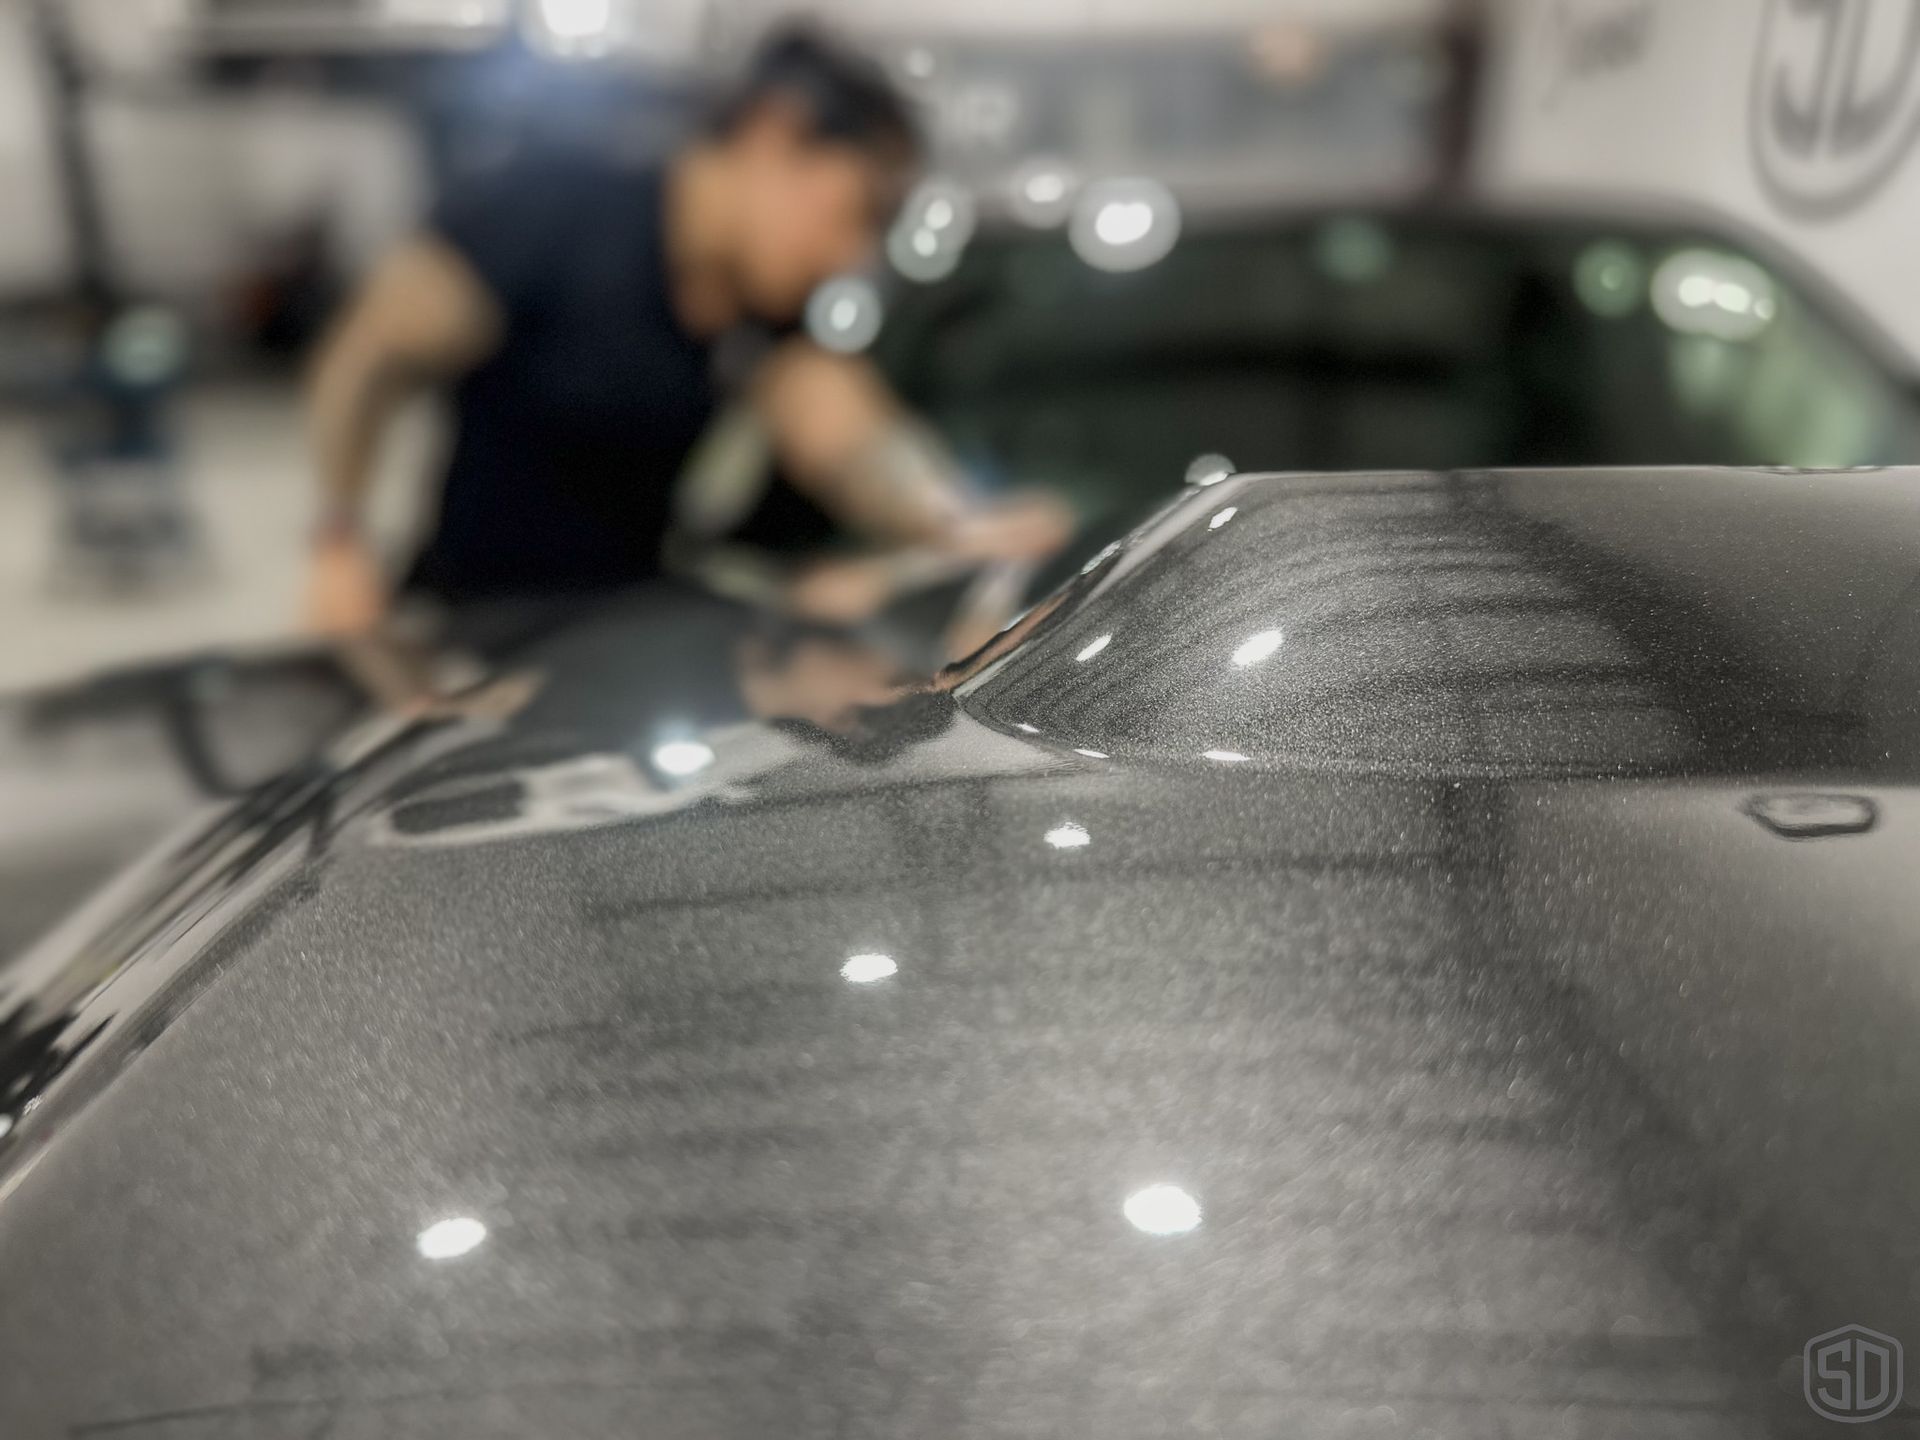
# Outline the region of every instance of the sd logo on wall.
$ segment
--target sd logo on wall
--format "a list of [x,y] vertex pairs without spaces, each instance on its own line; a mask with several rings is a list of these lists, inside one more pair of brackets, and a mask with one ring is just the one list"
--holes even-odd
[[1752,82],[1750,128],[1754,162],[1763,190],[1784,212],[1809,220],[1835,218],[1863,205],[1907,169],[1920,136],[1920,0],[1770,0],[1761,30]]

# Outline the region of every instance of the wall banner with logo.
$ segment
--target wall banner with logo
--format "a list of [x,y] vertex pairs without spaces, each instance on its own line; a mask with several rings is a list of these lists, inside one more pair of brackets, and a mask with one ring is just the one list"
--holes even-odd
[[1920,0],[1500,0],[1492,9],[1494,64],[1477,174],[1489,198],[1534,201],[1580,194],[1629,206],[1636,200],[1710,209],[1760,231],[1808,265],[1882,329],[1914,371],[1920,374]]

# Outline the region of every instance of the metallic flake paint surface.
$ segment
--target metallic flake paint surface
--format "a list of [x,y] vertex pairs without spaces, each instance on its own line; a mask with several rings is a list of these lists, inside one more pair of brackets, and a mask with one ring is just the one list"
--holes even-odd
[[[1908,1142],[1919,1116],[1920,475],[1602,472],[1239,478],[1181,498],[975,661],[889,705],[859,708],[806,693],[849,683],[851,650],[795,651],[776,672],[809,721],[768,719],[743,675],[753,622],[708,601],[638,601],[528,647],[547,685],[511,723],[392,731],[253,813],[249,840],[200,880],[201,906],[121,929],[127,963],[62,1023],[96,1042],[53,1073],[0,1152],[0,1414],[5,1435],[1375,1435],[1746,1436],[1799,1430],[1801,1340],[1853,1320],[1920,1343],[1920,1167]],[[1187,1233],[1143,1234],[1123,1207],[1152,1185],[1176,1185],[1199,1205]],[[469,1252],[425,1261],[415,1240],[452,1216],[486,1227]],[[685,778],[650,765],[655,746],[696,737],[715,759]],[[1776,813],[1857,818],[1798,837],[1761,822]],[[1285,644],[1236,666],[1246,638],[1278,628]]]

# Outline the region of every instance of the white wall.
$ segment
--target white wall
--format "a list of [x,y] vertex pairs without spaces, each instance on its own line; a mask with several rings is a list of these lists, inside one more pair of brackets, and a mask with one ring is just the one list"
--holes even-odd
[[[1479,179],[1493,196],[1538,200],[1580,191],[1708,207],[1757,227],[1807,262],[1885,329],[1920,370],[1920,15],[1920,0],[1846,0],[1807,12],[1785,0],[1496,0],[1493,15],[1497,40]],[[1835,46],[1823,86],[1820,59],[1829,39]]]
[[[297,94],[212,95],[168,88],[164,77],[133,84],[134,59],[121,55],[110,80],[89,103],[87,119],[115,270],[123,281],[142,291],[191,299],[233,271],[256,240],[319,208],[332,215],[339,260],[355,269],[414,221],[424,196],[423,164],[407,128],[393,111],[377,103]],[[0,297],[49,293],[68,279],[69,245],[49,131],[46,86],[23,0],[0,0]]]
[[314,97],[271,95],[212,97],[160,104],[136,98],[100,100],[91,114],[102,200],[116,271],[123,281],[145,292],[189,296],[231,274],[258,241],[319,210],[331,216],[338,260],[356,270],[415,220],[424,188],[420,157],[399,118],[379,105]]
[[54,181],[41,78],[35,64],[26,10],[22,0],[0,0],[0,198],[0,296],[49,288],[63,279],[67,239]]

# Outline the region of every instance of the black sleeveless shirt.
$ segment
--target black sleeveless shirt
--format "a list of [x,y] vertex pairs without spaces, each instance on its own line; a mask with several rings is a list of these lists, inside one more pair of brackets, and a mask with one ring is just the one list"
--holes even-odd
[[664,248],[663,176],[579,157],[548,157],[506,165],[449,194],[430,220],[430,230],[464,257],[499,304],[507,323],[501,349],[462,381],[454,394],[455,430],[436,527],[410,573],[409,585],[455,601],[618,587],[655,575],[675,477],[714,412],[710,349],[680,328],[670,303]]

